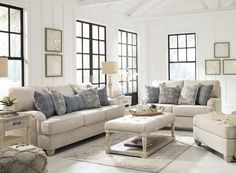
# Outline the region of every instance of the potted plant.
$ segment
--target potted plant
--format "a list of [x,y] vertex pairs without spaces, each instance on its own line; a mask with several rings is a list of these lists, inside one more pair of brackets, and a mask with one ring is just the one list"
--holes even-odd
[[15,109],[15,105],[14,105],[17,101],[17,99],[15,98],[9,97],[11,96],[7,96],[3,98],[4,99],[0,101],[0,104],[1,102],[3,106],[4,104],[3,110],[6,111],[14,111]]

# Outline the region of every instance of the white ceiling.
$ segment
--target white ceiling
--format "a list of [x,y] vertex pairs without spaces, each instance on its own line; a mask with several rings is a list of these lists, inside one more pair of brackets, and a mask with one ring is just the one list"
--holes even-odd
[[182,15],[191,15],[209,13],[227,11],[236,11],[236,0],[78,0],[79,6],[93,6],[102,5],[107,7],[107,9],[118,12],[126,16],[131,19],[145,19],[162,17],[166,17]]

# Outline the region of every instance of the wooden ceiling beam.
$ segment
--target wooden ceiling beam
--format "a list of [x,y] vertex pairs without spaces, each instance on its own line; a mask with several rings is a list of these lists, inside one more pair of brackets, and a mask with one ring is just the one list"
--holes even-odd
[[175,12],[171,12],[165,13],[167,12],[162,13],[150,14],[146,15],[142,15],[130,17],[127,19],[134,20],[150,20],[155,19],[168,18],[172,17],[189,16],[200,15],[213,13],[230,12],[235,12],[236,10],[236,6],[231,6],[233,7],[227,7],[215,8],[213,9],[211,8],[199,10],[179,11]]
[[205,0],[200,0],[201,3],[204,9],[208,9],[208,6]]
[[142,0],[126,13],[127,16],[131,16],[132,15],[145,4],[150,1],[148,0]]
[[78,5],[81,6],[91,6],[104,5],[116,3],[124,1],[125,0],[78,0]]

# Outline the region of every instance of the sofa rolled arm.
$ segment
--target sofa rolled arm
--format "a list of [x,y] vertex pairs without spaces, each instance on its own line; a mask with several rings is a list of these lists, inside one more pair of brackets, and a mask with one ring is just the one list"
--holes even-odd
[[36,111],[25,111],[23,112],[17,112],[20,114],[18,115],[23,114],[27,114],[29,115],[30,125],[30,137],[31,141],[30,139],[31,144],[36,145],[34,146],[38,146],[38,137],[40,133],[41,135],[41,121],[42,123],[45,119],[46,121],[46,117],[42,112]]
[[222,108],[221,102],[221,98],[210,98],[207,102],[207,106],[209,106],[213,108],[213,111],[220,112],[221,112]]
[[109,97],[108,100],[110,105],[119,105],[120,104],[119,99],[118,97]]

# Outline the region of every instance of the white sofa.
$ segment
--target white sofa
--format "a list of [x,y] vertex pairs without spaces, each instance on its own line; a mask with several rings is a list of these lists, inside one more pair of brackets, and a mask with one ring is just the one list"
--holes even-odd
[[165,109],[165,111],[173,113],[176,115],[176,119],[175,126],[178,128],[183,128],[192,129],[193,127],[193,118],[195,115],[207,113],[213,111],[221,111],[221,91],[220,82],[216,80],[200,80],[196,81],[190,80],[181,80],[177,81],[153,81],[151,85],[154,86],[159,86],[160,83],[165,83],[170,86],[179,86],[182,90],[183,86],[187,86],[199,84],[208,85],[213,85],[213,87],[210,98],[208,101],[206,106],[204,105],[183,105],[163,104],[159,104],[153,103],[157,105],[157,107],[163,106]]
[[[119,117],[124,115],[125,109],[124,105],[116,105],[104,106],[100,108],[84,110],[70,113],[60,116],[53,116],[47,119],[43,113],[39,112],[34,109],[34,92],[37,90],[41,90],[48,87],[18,87],[16,88],[11,88],[9,94],[11,96],[17,99],[17,102],[15,106],[17,111],[21,113],[26,113],[31,115],[31,143],[34,145],[46,150],[48,155],[54,155],[56,149],[75,142],[97,135],[104,132],[104,125],[106,121]],[[69,85],[50,87],[54,89],[62,94],[66,96],[71,96],[75,94],[71,86]]]

